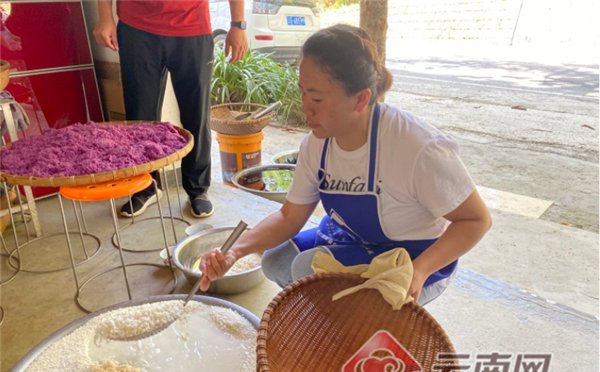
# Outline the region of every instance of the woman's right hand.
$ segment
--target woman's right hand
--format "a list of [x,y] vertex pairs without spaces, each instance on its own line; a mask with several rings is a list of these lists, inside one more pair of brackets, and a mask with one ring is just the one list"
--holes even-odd
[[200,284],[200,290],[204,292],[208,290],[211,282],[224,276],[227,271],[233,266],[236,261],[236,258],[232,252],[228,252],[224,255],[219,248],[216,248],[203,255],[200,265],[200,270],[203,274]]
[[97,24],[93,32],[96,41],[99,45],[107,47],[113,50],[118,51],[119,47],[118,45],[117,36],[116,25],[113,19],[101,19]]

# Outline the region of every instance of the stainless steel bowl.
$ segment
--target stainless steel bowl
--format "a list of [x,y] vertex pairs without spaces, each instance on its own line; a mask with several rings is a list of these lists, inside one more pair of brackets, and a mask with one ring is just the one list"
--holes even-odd
[[[294,172],[296,166],[293,164],[269,164],[267,165],[260,165],[241,170],[232,177],[232,183],[237,187],[243,190],[268,199],[282,203],[284,202],[288,190],[282,191],[273,191],[262,189],[261,186],[265,186],[262,180],[263,175],[261,174],[265,171],[270,171],[285,170]],[[249,185],[243,180],[251,180]]]
[[[208,251],[217,247],[221,247],[235,227],[225,227],[223,228],[212,228],[201,231],[186,238],[178,243],[173,252],[173,259],[177,268],[182,271],[191,284],[195,284],[200,276],[199,272],[192,270],[194,264],[198,258]],[[245,272],[227,275],[224,277],[213,282],[209,288],[209,292],[227,294],[238,293],[243,292],[257,285],[265,279],[260,265]]]
[[297,162],[299,150],[290,150],[286,151],[280,152],[274,155],[271,159],[272,162],[276,164],[294,164],[294,166]]
[[213,228],[213,226],[209,224],[205,223],[199,223],[188,226],[185,230],[186,236],[190,236],[202,231]]
[[[106,312],[127,307],[132,307],[149,303],[173,300],[183,300],[188,296],[185,294],[176,294],[174,295],[161,295],[135,300],[128,301],[115,305],[106,308],[87,315],[74,321],[50,335],[36,346],[21,359],[11,371],[19,372],[26,371],[33,361],[43,353],[47,348],[56,343],[92,319]],[[194,295],[191,300],[200,302],[207,305],[225,307],[236,311],[250,322],[257,331],[261,320],[248,310],[231,302],[216,298],[198,295]]]

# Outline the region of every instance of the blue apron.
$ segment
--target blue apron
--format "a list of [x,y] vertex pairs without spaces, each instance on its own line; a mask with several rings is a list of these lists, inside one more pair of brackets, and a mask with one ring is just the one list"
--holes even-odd
[[[375,175],[377,150],[378,127],[380,112],[380,106],[376,104],[374,110],[370,131],[369,148],[369,163],[367,186],[366,192],[342,193],[328,190],[324,187],[326,163],[326,156],[330,140],[328,137],[324,142],[318,174],[320,182],[319,189],[321,201],[327,214],[320,222],[319,227],[300,232],[292,239],[301,252],[319,246],[326,246],[337,260],[346,266],[369,263],[376,256],[384,252],[397,247],[405,248],[413,260],[438,239],[393,241],[387,237],[381,227],[379,209],[379,194],[375,189]],[[434,273],[425,281],[426,286],[450,276],[457,266],[457,261],[454,262]]]

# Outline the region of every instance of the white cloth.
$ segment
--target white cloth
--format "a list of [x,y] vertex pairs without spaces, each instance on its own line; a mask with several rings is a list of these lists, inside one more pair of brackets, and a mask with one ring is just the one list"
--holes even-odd
[[329,272],[338,273],[350,273],[357,274],[367,279],[364,283],[341,291],[333,295],[332,300],[336,300],[364,289],[374,289],[380,292],[384,299],[391,305],[394,310],[400,309],[404,304],[413,300],[412,296],[408,293],[412,279],[413,273],[413,266],[408,252],[402,248],[395,248],[374,257],[370,264],[363,264],[351,266],[345,266],[338,261],[331,255],[321,252],[317,252],[313,259],[312,268],[315,273],[325,273]]
[[[449,224],[442,216],[454,210],[475,190],[475,185],[458,154],[458,146],[450,136],[404,112],[386,104],[381,104],[381,116],[379,124],[376,186],[380,192],[380,219],[384,233],[391,239],[399,241],[406,240],[431,239],[439,237]],[[329,189],[337,190],[341,193],[367,190],[368,143],[354,151],[344,151],[332,140],[328,152],[326,181]],[[288,200],[297,204],[308,204],[319,200],[317,176],[324,140],[309,134],[302,140],[294,180],[287,195]]]

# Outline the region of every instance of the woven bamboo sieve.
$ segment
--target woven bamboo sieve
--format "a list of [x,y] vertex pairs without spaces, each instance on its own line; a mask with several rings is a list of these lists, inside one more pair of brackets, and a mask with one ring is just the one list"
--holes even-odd
[[236,120],[235,117],[240,114],[246,112],[253,112],[265,108],[265,105],[250,103],[227,103],[216,105],[211,107],[211,117],[210,121],[211,129],[219,133],[229,135],[245,135],[260,132],[268,124],[275,114],[274,112],[268,114],[258,119],[249,119]]
[[[188,131],[179,127],[174,127],[187,141],[186,145],[177,151],[165,157],[150,162],[119,169],[84,175],[47,177],[21,176],[0,172],[0,181],[5,181],[10,184],[51,187],[88,185],[115,180],[147,173],[163,168],[181,159],[191,151],[194,141],[192,134]],[[128,124],[142,123],[144,121],[99,122],[103,125]]]
[[[342,366],[379,330],[387,330],[420,363],[424,371],[431,371],[439,352],[455,353],[454,347],[444,331],[425,309],[415,303],[408,303],[399,310],[394,311],[377,290],[371,289],[364,289],[335,301],[330,300],[334,294],[344,289],[360,284],[366,280],[356,274],[318,274],[300,279],[287,287],[275,297],[264,312],[258,332],[257,347],[257,371],[266,372],[340,371]],[[444,360],[442,370],[451,370],[452,366],[456,366],[456,359]]]

